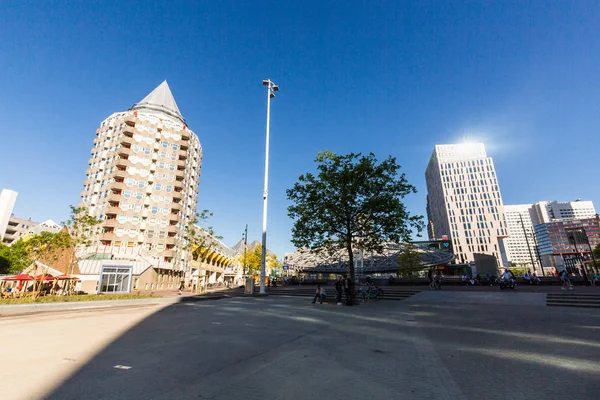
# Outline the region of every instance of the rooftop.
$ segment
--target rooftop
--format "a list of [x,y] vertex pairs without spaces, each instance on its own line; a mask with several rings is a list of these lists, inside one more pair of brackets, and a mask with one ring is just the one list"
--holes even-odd
[[179,120],[179,121],[186,124],[185,120],[181,114],[167,82],[165,79],[163,82],[138,103],[134,104],[131,108],[131,110],[141,110],[155,112],[164,113]]

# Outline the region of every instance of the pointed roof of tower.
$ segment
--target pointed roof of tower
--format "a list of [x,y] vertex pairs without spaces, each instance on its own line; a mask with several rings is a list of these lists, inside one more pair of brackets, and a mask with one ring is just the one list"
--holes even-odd
[[176,118],[185,124],[185,120],[181,114],[166,80],[165,80],[143,99],[132,107],[131,110],[146,110],[162,112]]

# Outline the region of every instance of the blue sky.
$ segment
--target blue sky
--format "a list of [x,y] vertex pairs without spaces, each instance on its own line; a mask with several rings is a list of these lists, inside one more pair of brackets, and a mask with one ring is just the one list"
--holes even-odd
[[469,140],[483,141],[494,159],[505,204],[515,204],[545,200],[600,199],[600,185],[596,185],[600,118],[600,4],[594,1],[467,2],[459,1],[229,1],[4,1],[0,22],[0,187],[20,192],[14,215],[41,221],[50,218],[58,222],[66,219],[69,205],[78,202],[96,129],[104,118],[139,101],[164,79],[168,80],[181,112],[204,146],[204,162],[198,207],[214,211],[213,226],[230,246],[240,239],[245,223],[249,224],[249,239],[261,239],[266,94],[260,80],[271,78],[282,88],[272,105],[272,128],[268,247],[280,254],[293,250],[285,189],[292,186],[300,174],[313,169],[317,151],[373,152],[381,159],[393,154],[419,192],[405,200],[411,212],[424,215],[426,190],[424,172],[434,145]]

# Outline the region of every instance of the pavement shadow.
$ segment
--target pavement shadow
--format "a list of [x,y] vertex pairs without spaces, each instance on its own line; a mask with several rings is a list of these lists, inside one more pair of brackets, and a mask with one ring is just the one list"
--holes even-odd
[[[259,398],[305,398],[303,382],[309,378],[314,386],[326,391],[336,379],[349,399],[357,389],[345,383],[348,378],[357,381],[359,371],[352,367],[349,372],[343,365],[351,363],[357,352],[351,353],[352,339],[347,337],[346,325],[377,323],[368,317],[368,310],[362,310],[367,320],[356,319],[354,314],[360,311],[358,307],[337,307],[333,305],[311,305],[308,299],[233,298],[215,301],[185,302],[165,307],[146,318],[113,341],[73,375],[45,397],[45,399],[170,399],[254,397],[254,392],[264,392]],[[382,355],[386,350],[381,348],[403,340],[389,332],[372,329],[367,334],[373,343],[365,355],[370,356],[373,350],[380,349]],[[372,391],[390,399],[394,389],[388,385],[373,385]],[[319,373],[315,366],[328,362],[333,371],[347,371],[340,375]],[[357,325],[354,333],[363,340],[364,334]],[[290,380],[284,387],[276,380]],[[271,397],[263,397],[265,388]]]
[[212,301],[180,303],[166,307],[149,316],[117,338],[43,399],[50,400],[93,399],[304,399],[317,396],[344,400],[372,398],[399,399],[449,399],[486,398],[482,392],[482,382],[493,382],[494,398],[549,398],[559,398],[565,387],[569,386],[569,398],[586,399],[598,398],[592,388],[600,375],[600,346],[595,344],[600,313],[586,310],[571,312],[529,307],[515,313],[514,308],[470,305],[417,305],[404,302],[383,302],[352,307],[311,304],[309,299],[271,298],[235,298]]

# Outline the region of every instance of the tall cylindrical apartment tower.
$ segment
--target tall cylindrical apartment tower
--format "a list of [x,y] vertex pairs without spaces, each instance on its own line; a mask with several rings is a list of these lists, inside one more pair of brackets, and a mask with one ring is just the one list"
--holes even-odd
[[97,130],[86,175],[80,205],[86,207],[90,214],[102,220],[98,233],[85,253],[98,254],[105,258],[113,258],[117,255],[142,259],[163,268],[183,269],[186,256],[184,229],[196,213],[202,157],[202,147],[196,134],[188,128],[165,80],[142,100],[127,111],[115,113],[103,121]]

